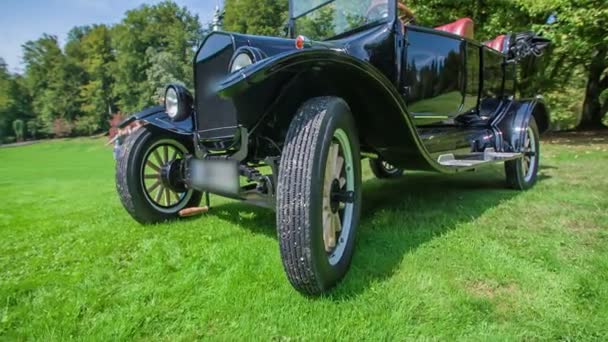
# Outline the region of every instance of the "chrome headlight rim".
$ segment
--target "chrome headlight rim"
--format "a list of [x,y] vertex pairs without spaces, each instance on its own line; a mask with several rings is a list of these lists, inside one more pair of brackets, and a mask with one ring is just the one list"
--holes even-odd
[[[264,53],[260,49],[248,46],[244,46],[237,49],[233,55],[229,64],[229,69],[230,73],[234,73],[244,69],[260,61],[266,57]],[[247,63],[239,65],[238,68],[236,63],[240,61],[238,59],[243,57],[248,58]]]
[[190,92],[184,86],[177,84],[170,84],[166,87],[164,100],[165,110],[167,114],[172,121],[181,121],[191,117],[193,110],[193,98]]

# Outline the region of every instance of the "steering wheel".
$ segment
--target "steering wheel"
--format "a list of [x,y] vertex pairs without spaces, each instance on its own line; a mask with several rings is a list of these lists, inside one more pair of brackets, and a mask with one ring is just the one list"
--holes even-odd
[[415,16],[412,10],[404,4],[400,2],[398,2],[399,17],[400,19],[404,24],[405,25],[415,22]]

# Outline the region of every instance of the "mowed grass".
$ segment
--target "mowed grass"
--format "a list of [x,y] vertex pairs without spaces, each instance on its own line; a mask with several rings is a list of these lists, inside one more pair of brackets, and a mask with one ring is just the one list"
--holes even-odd
[[364,339],[369,340],[414,338],[483,340],[491,339],[608,339],[608,136],[582,137],[568,136],[545,141],[539,183],[533,190],[524,193],[505,189],[502,166],[454,176],[412,172],[399,181],[377,181],[365,167],[364,210],[352,267],[344,282],[324,298],[306,298],[293,290],[284,275],[280,259],[273,212],[213,197],[214,210],[208,216],[145,228],[134,222],[121,207],[114,186],[114,164],[110,150],[102,140],[81,139],[52,142],[0,150],[0,339],[190,340],[202,338],[227,339]]

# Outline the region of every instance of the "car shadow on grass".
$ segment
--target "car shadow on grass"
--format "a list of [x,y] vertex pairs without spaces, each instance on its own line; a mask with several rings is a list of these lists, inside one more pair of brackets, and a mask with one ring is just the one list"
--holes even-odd
[[[522,193],[506,188],[503,173],[495,172],[469,173],[451,176],[420,172],[410,173],[398,180],[383,181],[373,179],[363,183],[363,206],[361,220],[357,234],[357,245],[351,269],[344,280],[334,291],[329,294],[329,298],[339,301],[352,299],[375,283],[391,277],[398,268],[404,257],[426,243],[441,236],[462,224],[473,221],[490,209]],[[215,215],[258,234],[276,237],[274,212],[235,202],[221,205],[214,209]],[[543,181],[546,177],[539,177],[539,182]]]

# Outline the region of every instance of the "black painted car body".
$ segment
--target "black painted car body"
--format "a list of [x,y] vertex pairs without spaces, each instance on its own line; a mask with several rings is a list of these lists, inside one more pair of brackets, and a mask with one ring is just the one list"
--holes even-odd
[[[295,0],[290,0],[290,38],[263,37],[216,31],[205,37],[194,59],[195,89],[191,115],[183,121],[172,120],[162,107],[150,108],[127,119],[122,126],[138,121],[151,128],[128,141],[118,163],[117,182],[125,208],[140,222],[149,223],[171,218],[199,197],[191,191],[213,193],[278,210],[277,223],[285,267],[293,286],[304,293],[319,294],[335,284],[345,273],[350,260],[360,201],[360,160],[367,157],[373,160],[372,170],[380,179],[400,176],[403,169],[452,173],[471,170],[487,164],[504,162],[509,186],[525,190],[534,184],[538,167],[538,133],[549,129],[549,112],[540,96],[526,99],[516,99],[517,61],[538,55],[547,42],[533,35],[502,36],[486,44],[472,40],[472,26],[447,25],[457,30],[433,29],[403,23],[398,16],[397,0],[360,0],[369,10],[362,12],[367,17],[378,3],[386,7],[381,16],[323,41],[314,41],[302,36],[295,37],[299,18],[326,6],[335,5],[339,0],[323,0],[303,14],[297,14]],[[305,248],[307,258],[291,259],[293,249]],[[252,63],[234,68],[237,59],[243,52]],[[304,126],[311,118],[320,120],[317,126]],[[318,181],[303,175],[312,170]],[[331,167],[341,168],[345,170],[332,174]],[[294,232],[304,232],[302,237],[292,238]],[[346,1],[343,6],[351,6],[354,2]],[[132,178],[123,181],[121,174]]]
[[[507,55],[463,36],[412,25],[404,26],[396,17],[335,40],[311,43],[310,47],[296,49],[294,39],[254,36],[222,32],[215,32],[206,37],[197,52],[194,67],[196,89],[192,120],[173,124],[160,106],[135,115],[133,119],[144,120],[161,128],[188,135],[205,150],[215,153],[232,153],[241,146],[241,129],[245,129],[250,140],[247,161],[258,162],[276,153],[284,141],[289,123],[296,110],[305,100],[316,96],[333,95],[343,98],[349,103],[360,131],[362,150],[365,154],[376,155],[397,166],[407,169],[455,172],[458,168],[444,167],[437,162],[438,155],[453,152],[479,152],[489,147],[501,152],[516,152],[521,146],[521,131],[531,117],[535,118],[542,133],[549,128],[549,112],[541,98],[515,99],[516,63],[507,63]],[[256,63],[233,74],[229,72],[231,59],[237,50],[244,47],[252,48],[259,52]],[[452,85],[430,94],[416,93],[413,89],[429,86],[449,73],[455,78]],[[449,56],[456,58],[436,67],[438,75],[427,75],[416,61],[426,58],[436,62]]]

